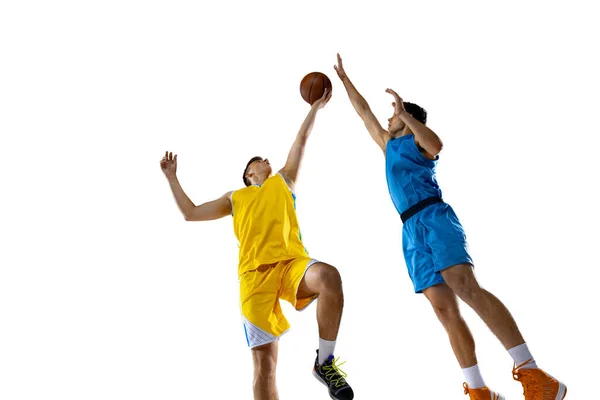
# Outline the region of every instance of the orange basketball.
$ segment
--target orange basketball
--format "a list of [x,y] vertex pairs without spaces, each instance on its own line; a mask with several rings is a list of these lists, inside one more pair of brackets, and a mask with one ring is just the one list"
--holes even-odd
[[332,86],[330,79],[324,74],[320,72],[311,72],[305,76],[302,80],[300,84],[300,90],[302,98],[307,102],[312,105],[314,102],[322,97],[326,89],[329,89],[331,92]]

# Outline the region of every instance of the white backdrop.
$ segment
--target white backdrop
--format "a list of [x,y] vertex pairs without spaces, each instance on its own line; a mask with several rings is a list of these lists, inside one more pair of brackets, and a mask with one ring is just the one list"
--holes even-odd
[[[0,4],[0,147],[4,153],[0,215],[0,398],[8,400],[73,399],[252,399],[252,364],[238,311],[237,250],[231,219],[191,224],[182,219],[158,164],[166,149],[178,153],[180,182],[196,205],[242,186],[242,170],[251,155],[266,156],[279,169],[309,108],[299,95],[299,82],[308,71],[323,71],[333,82],[333,98],[317,117],[297,186],[299,219],[310,255],[339,267],[347,299],[337,349],[358,399],[462,399],[462,375],[443,330],[423,296],[414,294],[401,253],[401,224],[387,192],[383,157],[356,115],[332,67],[340,51],[347,72],[384,125],[392,110],[388,87],[429,110],[429,124],[445,142],[437,173],[444,195],[465,226],[480,282],[504,301],[517,320],[539,365],[569,384],[569,398],[581,399],[592,393],[598,356],[598,242],[597,173],[599,64],[595,56],[597,24],[586,2],[570,2],[568,8],[545,3],[505,1],[493,7],[479,2],[363,2],[359,5],[306,1],[293,5],[281,2],[105,1],[7,1]],[[281,400],[327,399],[326,389],[310,375],[318,340],[314,306],[298,314],[285,302],[284,310],[293,327],[281,340],[278,382]],[[481,369],[488,384],[511,399],[521,398],[521,385],[511,379],[512,359],[475,314],[462,307],[476,339]]]

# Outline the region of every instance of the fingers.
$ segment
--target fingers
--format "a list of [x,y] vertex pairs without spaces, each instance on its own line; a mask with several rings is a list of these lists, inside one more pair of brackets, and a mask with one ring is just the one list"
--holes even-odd
[[161,161],[161,165],[164,164],[166,165],[167,162],[175,162],[177,161],[177,157],[176,153],[174,156],[172,152],[166,151],[164,156]]
[[386,92],[392,95],[393,95],[396,100],[396,101],[394,104],[394,106],[396,106],[395,104],[398,103],[398,105],[402,104],[402,98],[393,90],[389,88],[385,90],[387,91]]
[[334,67],[335,71],[339,74],[343,73],[343,69],[342,60],[339,53],[337,53],[337,65],[334,65]]
[[397,96],[397,93],[393,90],[389,88],[388,89],[387,87],[386,92],[395,96]]
[[330,99],[331,97],[332,91],[328,88],[326,89],[325,89],[323,94],[321,98],[314,103],[313,105],[319,108],[321,108],[325,106]]

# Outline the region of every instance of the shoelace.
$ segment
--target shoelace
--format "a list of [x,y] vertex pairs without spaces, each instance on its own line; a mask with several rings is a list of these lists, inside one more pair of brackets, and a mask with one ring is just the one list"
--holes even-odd
[[[533,375],[529,374],[526,369],[522,371],[519,369],[521,368],[529,363],[533,359],[531,359],[517,366],[516,363],[513,369],[513,379],[522,383],[524,389],[523,393],[526,400],[554,400],[554,393],[552,387],[545,384],[552,381],[541,382],[535,379]],[[525,378],[524,381],[520,379]]]
[[469,394],[469,388],[466,382],[464,384],[463,382],[464,391],[465,396],[467,394]]
[[[464,394],[469,394],[470,389],[469,388],[466,382],[464,383],[463,384],[464,390]],[[493,393],[493,397],[494,396],[492,400],[498,400],[498,398],[499,398],[497,393]]]
[[334,383],[336,388],[337,388],[346,384],[345,378],[347,377],[347,374],[340,369],[339,367],[345,363],[345,361],[338,365],[337,363],[340,357],[333,359],[330,365],[323,365],[322,368],[328,381]]

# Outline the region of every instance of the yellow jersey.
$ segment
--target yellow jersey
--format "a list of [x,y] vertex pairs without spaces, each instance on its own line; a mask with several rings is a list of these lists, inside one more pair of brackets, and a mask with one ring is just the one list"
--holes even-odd
[[308,253],[302,242],[301,234],[296,214],[296,198],[281,174],[278,173],[268,179],[261,185],[253,185],[233,192],[231,197],[233,222],[235,235],[239,243],[239,256],[238,277],[261,266],[299,257],[307,257]]

